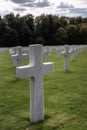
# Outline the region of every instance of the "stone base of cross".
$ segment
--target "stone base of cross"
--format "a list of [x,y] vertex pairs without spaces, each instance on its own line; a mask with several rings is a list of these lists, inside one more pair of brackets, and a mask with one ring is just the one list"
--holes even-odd
[[68,59],[69,54],[73,53],[72,52],[71,50],[69,51],[68,45],[65,45],[64,47],[64,51],[61,52],[61,53],[64,57],[64,70],[67,71],[69,70],[69,66]]
[[54,70],[54,64],[52,62],[44,63],[42,61],[42,45],[38,45],[40,44],[36,45],[30,45],[29,48],[30,64],[26,66],[21,66],[16,68],[16,77],[21,78],[19,79],[29,78],[30,76],[30,121],[33,122],[37,122],[43,120],[44,120],[44,96],[43,81],[43,75],[47,73],[55,71]]

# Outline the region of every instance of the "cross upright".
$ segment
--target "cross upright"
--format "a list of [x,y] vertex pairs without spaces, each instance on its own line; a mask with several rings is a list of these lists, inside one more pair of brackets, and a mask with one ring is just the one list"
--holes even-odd
[[17,53],[15,55],[11,55],[13,62],[15,67],[20,66],[22,66],[22,62],[23,58],[27,57],[29,55],[25,54],[22,54],[22,48],[23,47],[19,46],[15,49],[17,49]]
[[51,62],[45,63],[42,62],[42,48],[43,46],[39,44],[35,44],[37,45],[30,45],[29,48],[30,64],[26,66],[21,66],[16,68],[16,77],[17,77],[21,79],[28,78],[30,77],[30,121],[33,122],[37,122],[43,120],[44,120],[44,96],[43,81],[43,75],[47,73],[55,71],[54,70],[54,63]]
[[60,53],[63,55],[64,55],[64,70],[67,71],[68,71],[69,68],[68,57],[70,53],[71,55],[72,51],[69,51],[69,49],[68,45],[65,45],[64,47],[64,51]]

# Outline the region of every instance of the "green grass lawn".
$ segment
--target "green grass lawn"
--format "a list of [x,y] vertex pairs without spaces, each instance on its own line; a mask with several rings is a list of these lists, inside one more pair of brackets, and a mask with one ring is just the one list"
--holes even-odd
[[[64,72],[63,59],[64,61],[63,57],[59,58],[58,59],[55,50],[53,51],[49,60],[55,63],[55,72],[45,75],[43,81],[44,79],[44,97],[45,107],[44,105],[45,120],[41,122],[33,124],[34,123],[30,123],[30,94],[29,79],[25,79],[21,80],[16,78],[16,70],[13,66],[10,56],[8,52],[0,53],[0,130],[87,130],[87,49],[85,49],[82,53],[78,54],[75,61],[71,61],[70,57],[69,60],[69,66],[70,70],[68,72]],[[23,64],[27,64],[29,60],[24,60]]]

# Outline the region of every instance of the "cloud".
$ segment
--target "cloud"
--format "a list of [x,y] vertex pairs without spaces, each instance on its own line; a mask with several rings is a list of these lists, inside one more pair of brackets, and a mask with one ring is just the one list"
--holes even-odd
[[43,1],[39,0],[36,2],[36,0],[7,0],[5,1],[10,1],[14,3],[19,4],[22,6],[33,7],[40,7],[38,8],[42,7],[40,8],[50,6],[50,2],[49,4],[48,0],[41,0]]
[[76,15],[77,16],[83,16],[83,17],[87,16],[87,9],[83,8],[73,8],[69,10],[71,15],[71,13],[72,13]]
[[12,2],[18,4],[22,4],[28,2],[34,2],[36,0],[9,0]]
[[50,6],[50,2],[49,4],[48,0],[43,0],[41,3],[39,0],[36,4],[36,7],[43,7]]
[[[69,4],[69,3],[62,0],[51,0],[53,1],[49,0],[5,0],[6,4],[5,8],[2,6],[0,6],[4,8],[2,9],[1,7],[0,13],[3,9],[3,11],[6,10],[6,6],[7,7],[7,11],[11,11],[11,12],[13,11],[15,13],[21,13],[21,15],[27,14],[28,12],[34,14],[35,16],[38,15],[43,14],[41,13],[49,14],[47,13],[55,15],[74,17],[74,16],[78,17],[77,16],[87,17],[87,0],[73,0],[73,3],[72,1],[70,2],[74,4]],[[61,1],[63,2],[60,2]]]
[[57,16],[59,13],[59,15],[63,15],[72,17],[77,16],[75,17],[79,16],[86,17],[87,15],[87,9],[85,8],[79,8],[72,6],[74,5],[70,5],[67,3],[61,2],[57,7],[55,13],[56,11]]
[[24,8],[15,8],[12,10],[19,12],[23,12],[27,10]]
[[71,4],[72,5],[68,5],[68,3],[65,3],[61,2],[59,6],[56,8],[72,8],[75,7]]
[[2,16],[2,17],[10,13],[9,11],[0,11],[0,16]]
[[37,2],[31,2],[33,1],[23,4],[22,5],[22,6],[33,7],[43,8],[44,7],[50,6],[50,2],[49,4],[48,0],[44,0],[42,1],[38,0]]
[[21,4],[21,6],[31,7],[35,7],[35,3],[31,2],[29,3]]

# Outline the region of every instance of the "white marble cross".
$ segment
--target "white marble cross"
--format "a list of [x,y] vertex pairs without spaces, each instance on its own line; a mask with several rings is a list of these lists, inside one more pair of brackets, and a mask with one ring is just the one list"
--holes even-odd
[[11,55],[15,55],[16,53],[16,47],[12,47],[14,48],[10,48],[9,51]]
[[11,55],[13,62],[15,67],[20,66],[22,66],[22,62],[23,58],[29,57],[28,56],[26,53],[22,54],[22,48],[23,47],[19,46],[15,49],[18,49],[16,51],[18,52],[14,55]]
[[47,45],[45,53],[46,55],[46,62],[48,62],[50,57],[51,51]]
[[58,58],[60,58],[61,54],[60,50],[61,52],[61,49],[59,45],[56,49]]
[[74,61],[75,59],[75,49],[73,44],[71,51],[72,51],[71,58],[71,60]]
[[64,55],[64,70],[67,71],[69,70],[69,66],[68,59],[69,54],[73,53],[72,52],[71,49],[69,52],[69,48],[68,45],[65,45],[64,47],[64,51],[60,53],[63,55]]
[[47,73],[55,71],[54,70],[54,63],[51,62],[45,63],[42,62],[42,45],[38,44],[39,45],[30,45],[29,48],[30,64],[26,66],[21,66],[16,68],[16,77],[21,78],[19,79],[29,78],[30,76],[30,121],[33,122],[37,122],[43,120],[44,120],[44,96],[43,81],[43,75]]

